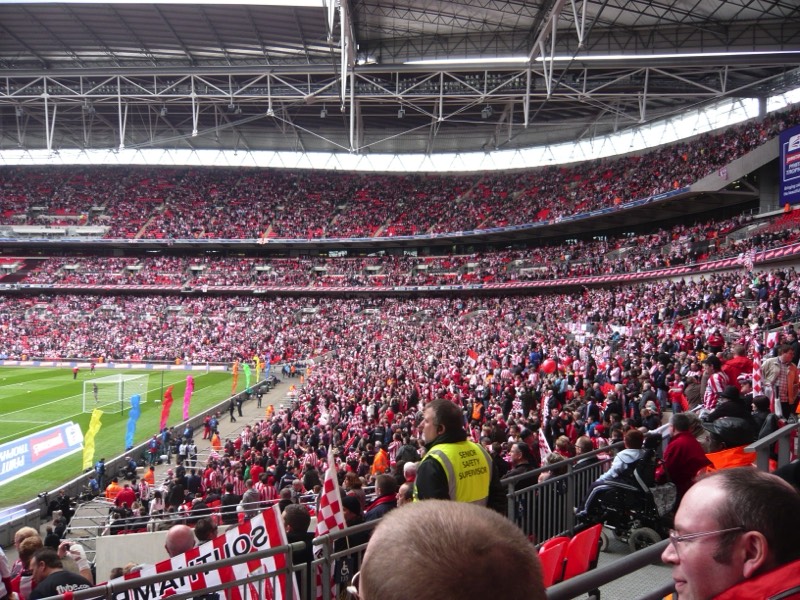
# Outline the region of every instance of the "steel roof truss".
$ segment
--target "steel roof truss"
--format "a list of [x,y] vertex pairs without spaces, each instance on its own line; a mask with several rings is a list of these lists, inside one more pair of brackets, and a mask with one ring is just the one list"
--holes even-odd
[[698,82],[679,75],[673,72],[669,72],[659,68],[653,68],[652,71],[673,79],[683,82],[693,87],[696,87],[714,95],[719,95],[725,92],[723,89],[716,89]]

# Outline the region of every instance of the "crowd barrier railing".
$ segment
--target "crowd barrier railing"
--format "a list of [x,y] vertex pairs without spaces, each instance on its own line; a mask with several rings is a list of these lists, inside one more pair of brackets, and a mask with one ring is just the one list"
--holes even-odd
[[[331,598],[331,586],[338,586],[340,591],[344,587],[350,584],[350,580],[345,580],[338,583],[334,581],[334,569],[339,563],[352,557],[353,572],[349,574],[350,579],[359,569],[367,544],[353,545],[348,545],[344,549],[336,550],[337,542],[354,535],[372,531],[381,522],[377,520],[334,531],[318,537],[313,540],[314,552],[316,557],[312,563],[312,572],[319,570],[322,589],[322,598]],[[307,600],[314,600],[314,593],[312,589],[310,594],[306,596],[300,596]]]
[[[575,508],[583,498],[590,486],[606,469],[611,460],[609,452],[624,448],[621,441],[610,446],[574,457],[550,466],[543,467],[503,480],[508,501],[507,516],[521,528],[525,534],[538,543],[559,535],[568,535],[575,527]],[[542,473],[554,473],[542,482],[537,481]]]
[[770,460],[774,447],[777,446],[777,468],[787,465],[795,457],[800,456],[798,445],[800,441],[796,435],[792,434],[800,428],[800,422],[790,423],[769,435],[747,446],[744,450],[749,453],[756,452],[756,465],[761,471],[769,472],[770,468]]
[[[568,600],[572,598],[581,597],[590,591],[644,568],[660,560],[660,556],[669,543],[669,540],[664,540],[658,543],[617,560],[605,566],[601,569],[595,569],[550,587],[546,591],[548,600]],[[638,598],[637,600],[661,599],[674,590],[674,583],[670,581],[654,589],[645,596]]]

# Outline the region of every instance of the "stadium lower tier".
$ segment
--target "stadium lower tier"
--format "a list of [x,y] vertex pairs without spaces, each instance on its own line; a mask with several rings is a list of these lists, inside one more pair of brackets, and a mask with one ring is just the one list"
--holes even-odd
[[535,296],[416,298],[367,297],[354,299],[297,297],[115,296],[69,295],[0,297],[0,357],[6,359],[90,358],[100,362],[112,360],[181,360],[187,362],[226,362],[269,353],[273,360],[313,358],[331,352],[342,359],[354,354],[367,363],[378,362],[384,368],[427,361],[439,364],[465,360],[469,352],[507,361],[537,345],[546,352],[567,355],[583,343],[610,344],[616,353],[637,358],[655,352],[665,342],[685,349],[698,344],[696,329],[700,329],[700,348],[713,328],[729,339],[762,340],[764,330],[798,318],[797,273],[792,269],[773,269],[757,274],[746,272],[712,273],[696,280],[658,281],[599,289],[584,288],[568,293],[545,293]]

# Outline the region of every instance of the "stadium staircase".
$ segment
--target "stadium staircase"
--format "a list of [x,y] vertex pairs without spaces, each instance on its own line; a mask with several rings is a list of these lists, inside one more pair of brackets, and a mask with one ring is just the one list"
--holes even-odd
[[[157,217],[157,214],[152,214],[137,232],[133,237],[133,239],[139,239],[143,237],[147,229]],[[162,210],[163,213],[163,207]]]
[[19,282],[25,278],[38,267],[40,263],[44,262],[48,259],[25,259],[22,266],[12,273],[2,278],[2,282],[5,284],[11,284]]

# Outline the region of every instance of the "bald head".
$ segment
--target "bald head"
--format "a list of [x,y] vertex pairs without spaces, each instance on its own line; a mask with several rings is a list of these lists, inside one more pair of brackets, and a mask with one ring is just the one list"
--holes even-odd
[[193,530],[189,527],[185,525],[175,525],[169,529],[165,543],[165,548],[169,556],[174,557],[184,553],[191,549],[195,546],[195,538]]
[[[404,505],[384,517],[371,538],[362,565],[360,580],[360,597],[364,600],[403,600],[410,597],[419,600],[481,600],[492,597],[538,600],[545,598],[540,564],[534,547],[512,522],[489,509],[471,504],[436,500],[428,500]],[[468,561],[469,569],[463,569],[464,561]],[[453,567],[443,569],[442,564]]]

